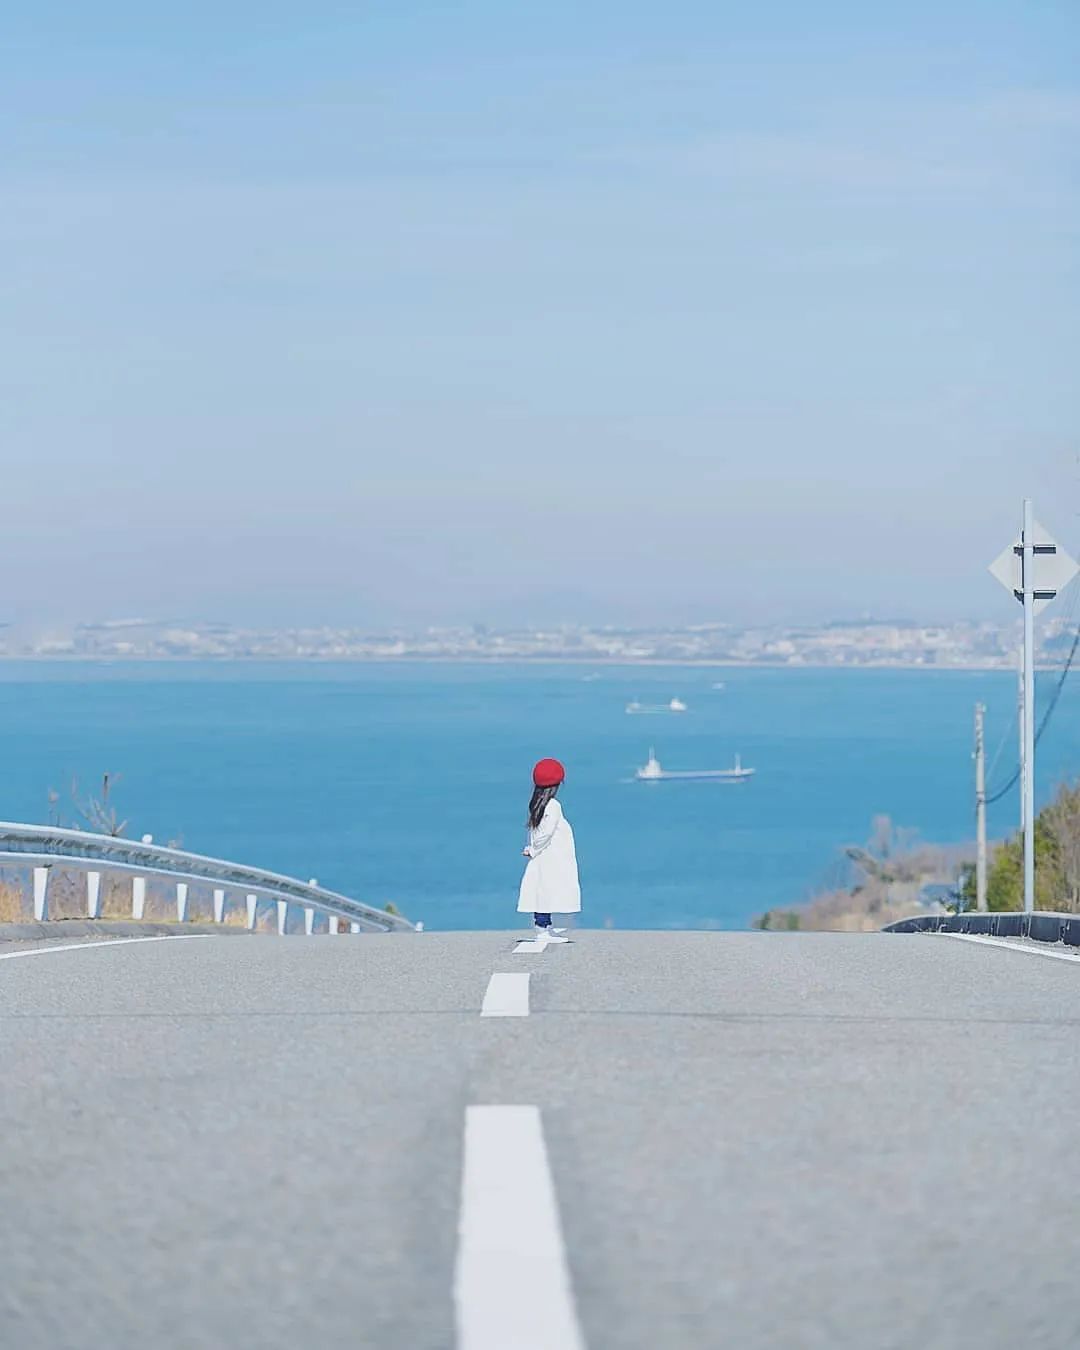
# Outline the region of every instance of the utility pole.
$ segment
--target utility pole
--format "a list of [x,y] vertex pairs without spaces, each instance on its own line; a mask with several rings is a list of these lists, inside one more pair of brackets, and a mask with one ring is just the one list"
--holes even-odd
[[1036,597],[1034,516],[1031,499],[1025,497],[1023,505],[1022,560],[1022,598],[1024,622],[1024,753],[1023,757],[1024,837],[1024,913],[1033,913],[1035,868],[1034,845],[1034,794],[1035,760],[1034,696],[1035,688],[1034,653],[1034,609]]
[[1031,499],[1024,499],[1021,537],[991,564],[991,573],[1023,605],[1022,694],[1021,771],[1022,829],[1024,844],[1024,912],[1031,913],[1034,907],[1035,858],[1034,854],[1035,718],[1034,616],[1055,598],[1076,575],[1080,568],[1034,520]]
[[980,702],[975,709],[975,757],[977,842],[976,865],[976,909],[981,912],[987,911],[987,865],[986,820],[985,753],[984,720],[985,707]]

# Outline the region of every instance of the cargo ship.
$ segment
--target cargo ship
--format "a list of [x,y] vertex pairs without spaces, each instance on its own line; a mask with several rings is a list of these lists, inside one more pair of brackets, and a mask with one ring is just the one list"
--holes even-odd
[[635,776],[636,780],[648,782],[682,780],[703,780],[723,782],[744,782],[754,775],[755,769],[742,766],[740,755],[736,754],[733,768],[726,769],[714,769],[671,771],[664,770],[651,748],[649,758],[645,766],[637,769]]

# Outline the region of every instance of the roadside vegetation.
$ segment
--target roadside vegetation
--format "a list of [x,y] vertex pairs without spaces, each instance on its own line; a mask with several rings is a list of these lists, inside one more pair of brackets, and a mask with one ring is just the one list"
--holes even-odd
[[[1037,816],[1035,830],[1036,882],[1035,908],[1070,913],[1080,913],[1080,783],[1065,783],[1060,786],[1054,798]],[[987,893],[988,908],[992,911],[1020,910],[1023,902],[1023,840],[1018,834],[994,848],[988,872]],[[975,906],[975,884],[973,874],[964,884],[965,908]]]
[[[937,910],[975,909],[976,903],[974,843],[957,846],[921,844],[912,832],[896,829],[888,816],[876,817],[868,843],[843,849],[840,881],[800,904],[770,910],[754,919],[755,928],[773,931],[873,931],[900,919]],[[1036,819],[1036,908],[1080,914],[1080,784],[1064,783]],[[987,907],[993,911],[1014,911],[1023,908],[1023,847],[1020,834],[988,846]]]
[[955,899],[958,880],[974,851],[973,847],[933,845],[919,841],[915,832],[896,827],[889,816],[875,817],[868,842],[845,847],[838,862],[836,882],[801,904],[770,910],[754,919],[754,928],[775,931],[875,931],[887,924],[926,910],[929,887],[938,899],[928,902],[935,907]]

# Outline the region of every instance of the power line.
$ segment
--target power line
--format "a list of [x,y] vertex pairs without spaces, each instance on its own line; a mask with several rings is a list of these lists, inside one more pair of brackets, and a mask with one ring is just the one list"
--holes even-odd
[[988,779],[993,779],[999,760],[1007,742],[1015,738],[1018,721],[1017,712],[1015,706],[1009,725],[1001,735],[987,774]]
[[[1080,645],[1080,627],[1074,635],[1070,650],[1060,676],[1036,732],[1035,740],[1036,746],[1043,736],[1059,700],[1067,677]],[[992,805],[1007,795],[1019,780],[1021,772],[1019,765],[1006,784],[995,793],[987,797],[986,805]]]

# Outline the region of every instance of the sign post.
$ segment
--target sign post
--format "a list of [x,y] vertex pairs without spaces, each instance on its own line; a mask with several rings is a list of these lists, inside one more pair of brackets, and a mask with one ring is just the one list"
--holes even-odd
[[980,702],[975,708],[975,752],[977,845],[976,860],[976,909],[981,912],[987,911],[986,789],[985,784],[985,747],[984,724],[985,706]]
[[1035,868],[1034,845],[1035,724],[1034,711],[1035,676],[1034,663],[1034,617],[1068,585],[1080,568],[1034,519],[1031,499],[1024,499],[1021,537],[991,564],[990,571],[1022,605],[1024,617],[1021,781],[1024,846],[1024,912],[1033,912]]
[[1023,505],[1023,522],[1021,552],[1024,664],[1024,739],[1023,762],[1025,769],[1023,776],[1024,865],[1024,912],[1030,914],[1034,908],[1034,856],[1035,704],[1034,633],[1035,575],[1034,520],[1031,499],[1025,499]]

